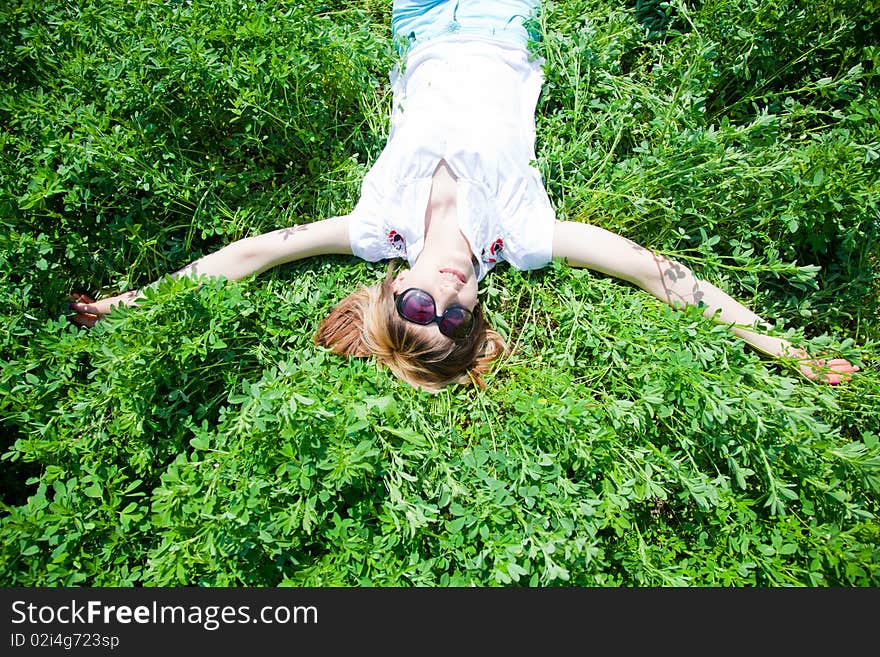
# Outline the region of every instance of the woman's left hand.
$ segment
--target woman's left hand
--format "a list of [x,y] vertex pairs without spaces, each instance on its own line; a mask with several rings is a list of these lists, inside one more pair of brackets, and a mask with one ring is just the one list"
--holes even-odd
[[852,364],[845,359],[839,358],[834,359],[812,358],[806,358],[798,361],[798,369],[807,378],[814,381],[836,385],[847,381],[851,378],[852,374],[860,370],[858,366]]

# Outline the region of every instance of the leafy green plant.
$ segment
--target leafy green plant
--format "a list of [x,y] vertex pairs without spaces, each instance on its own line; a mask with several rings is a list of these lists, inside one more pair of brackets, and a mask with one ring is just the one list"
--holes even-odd
[[767,361],[695,311],[674,311],[632,286],[559,263],[531,273],[500,266],[480,283],[484,310],[512,349],[488,375],[488,389],[454,388],[433,396],[410,389],[370,361],[337,359],[312,343],[318,321],[348,290],[382,277],[385,266],[340,257],[298,262],[245,281],[161,280],[136,309],[119,309],[89,331],[70,324],[64,307],[68,292],[108,293],[143,285],[234,239],[351,210],[361,178],[382,148],[390,106],[387,72],[394,62],[389,2],[81,2],[77,4],[13,0],[0,11],[0,318],[0,455],[0,583],[29,586],[366,586],[875,586],[880,582],[878,308],[880,100],[877,87],[876,3],[738,1],[612,3],[602,0],[546,1],[540,18],[546,86],[539,102],[537,163],[560,218],[594,222],[682,261],[774,321],[774,332],[816,352],[840,354],[863,367],[851,383],[833,387],[809,383],[786,364]]

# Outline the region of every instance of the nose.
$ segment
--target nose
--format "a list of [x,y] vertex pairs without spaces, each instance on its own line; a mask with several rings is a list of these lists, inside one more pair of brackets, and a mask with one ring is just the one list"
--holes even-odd
[[445,309],[451,305],[458,303],[458,291],[456,287],[451,285],[438,285],[436,290],[430,292],[434,298],[436,307],[436,314],[441,316]]

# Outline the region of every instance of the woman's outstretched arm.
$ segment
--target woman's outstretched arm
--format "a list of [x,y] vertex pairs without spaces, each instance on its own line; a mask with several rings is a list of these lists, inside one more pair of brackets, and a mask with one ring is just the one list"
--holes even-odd
[[556,221],[553,243],[553,257],[566,259],[572,266],[589,268],[633,283],[673,307],[680,308],[689,305],[705,308],[703,314],[721,323],[730,324],[734,333],[761,352],[777,358],[791,358],[797,360],[799,369],[808,379],[838,384],[860,368],[843,359],[824,359],[811,357],[805,350],[796,348],[788,341],[761,333],[749,327],[771,328],[766,321],[714,285],[697,278],[686,266],[658,255],[622,236],[592,225],[567,221]]
[[[236,241],[191,263],[171,274],[172,277],[187,276],[198,276],[221,277],[231,280],[237,280],[253,274],[258,274],[278,265],[312,256],[335,254],[350,254],[351,250],[348,230],[349,222],[347,215],[277,230]],[[95,301],[83,296],[75,297],[69,308],[77,313],[70,318],[75,324],[92,327],[98,319],[107,314],[118,304],[133,305],[144,294],[139,290],[134,290]]]

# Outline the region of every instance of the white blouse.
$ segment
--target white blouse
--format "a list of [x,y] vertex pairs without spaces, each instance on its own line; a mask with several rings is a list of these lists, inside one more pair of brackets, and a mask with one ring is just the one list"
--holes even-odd
[[422,250],[425,231],[425,216],[434,172],[440,160],[444,159],[457,179],[457,214],[460,227],[478,261],[477,276],[480,280],[501,259],[520,270],[540,268],[551,261],[555,214],[534,161],[535,129],[534,114],[543,79],[540,61],[531,60],[526,50],[473,38],[451,37],[434,39],[409,51],[403,71],[391,71],[393,102],[390,134],[385,148],[364,178],[359,202],[349,216],[352,253],[370,261],[404,256],[412,267]]

